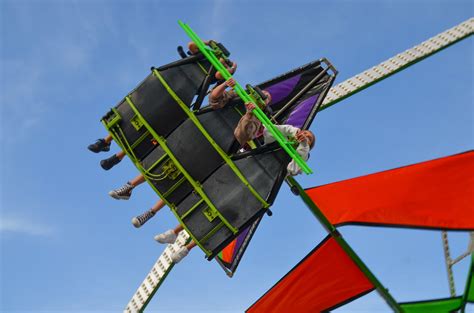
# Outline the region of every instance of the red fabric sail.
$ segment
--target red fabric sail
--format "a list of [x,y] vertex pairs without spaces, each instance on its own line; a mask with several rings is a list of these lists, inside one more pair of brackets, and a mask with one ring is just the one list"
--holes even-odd
[[354,224],[363,224],[408,227],[429,228],[453,230],[474,230],[474,150],[464,153],[360,177],[312,188],[306,190],[308,194],[333,225]]
[[375,289],[371,283],[333,238],[328,237],[311,252],[264,295],[245,312],[251,313],[264,312],[280,313],[295,312],[301,313],[308,312],[320,312],[337,307],[369,292]]

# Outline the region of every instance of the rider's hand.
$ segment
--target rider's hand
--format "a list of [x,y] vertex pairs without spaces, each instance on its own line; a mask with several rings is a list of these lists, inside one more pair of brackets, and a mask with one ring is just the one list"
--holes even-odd
[[252,111],[256,108],[255,104],[252,103],[252,102],[249,102],[245,103],[245,104],[247,111]]
[[232,78],[229,79],[225,82],[226,86],[231,87],[231,88],[235,86],[236,83],[234,79]]

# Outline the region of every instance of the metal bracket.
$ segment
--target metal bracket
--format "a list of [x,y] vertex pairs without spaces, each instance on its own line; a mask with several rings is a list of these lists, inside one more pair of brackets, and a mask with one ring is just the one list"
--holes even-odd
[[138,131],[143,127],[143,123],[137,115],[135,115],[130,121],[133,127]]
[[206,217],[209,221],[210,222],[212,222],[218,215],[218,214],[217,210],[211,207],[207,207],[202,211]]
[[174,163],[170,158],[168,161],[166,161],[162,167],[163,172],[167,175],[166,176],[172,180],[175,180],[181,173]]
[[121,121],[122,118],[119,112],[116,108],[113,108],[102,118],[105,123],[107,128],[109,129],[111,128],[120,121]]

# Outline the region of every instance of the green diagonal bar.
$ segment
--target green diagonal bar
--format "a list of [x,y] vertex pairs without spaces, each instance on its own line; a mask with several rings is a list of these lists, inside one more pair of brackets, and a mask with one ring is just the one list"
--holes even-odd
[[[250,102],[255,104],[255,108],[252,112],[270,132],[278,143],[306,174],[310,174],[313,172],[306,163],[296,151],[292,145],[271,122],[265,114],[258,106],[255,101],[241,86],[237,81],[234,87],[236,93],[245,103]],[[221,63],[214,54],[213,50],[205,45],[202,41],[189,26],[181,21],[178,21],[179,24],[203,54],[222,75],[227,80],[233,77]]]
[[319,221],[331,236],[353,261],[369,280],[391,308],[397,313],[403,313],[404,311],[388,291],[365,264],[342,236],[315,203],[314,203],[306,192],[293,177],[288,177],[286,181],[290,188],[295,189],[303,202],[305,203],[308,208]]
[[462,298],[461,312],[463,313],[467,311],[465,311],[467,302],[469,302],[473,303],[474,301],[474,253],[471,253],[471,263],[468,271],[468,275],[465,289],[464,294]]
[[460,309],[462,301],[461,297],[454,297],[456,298],[439,299],[424,301],[415,302],[409,303],[405,303],[399,304],[404,311],[404,313],[427,313],[425,312],[434,313],[443,313],[454,312]]

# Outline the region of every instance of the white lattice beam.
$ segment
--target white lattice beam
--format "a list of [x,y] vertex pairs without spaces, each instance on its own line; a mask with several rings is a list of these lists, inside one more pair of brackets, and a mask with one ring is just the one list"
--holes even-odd
[[175,243],[167,246],[139,287],[126,307],[124,312],[128,313],[143,312],[145,308],[166,277],[173,267],[174,265],[171,259],[171,254],[176,251],[189,240],[189,236],[185,231],[181,231]]
[[392,75],[424,59],[473,34],[474,30],[474,17],[429,39],[416,46],[401,53],[353,77],[346,80],[330,89],[321,107],[321,110],[326,108]]

